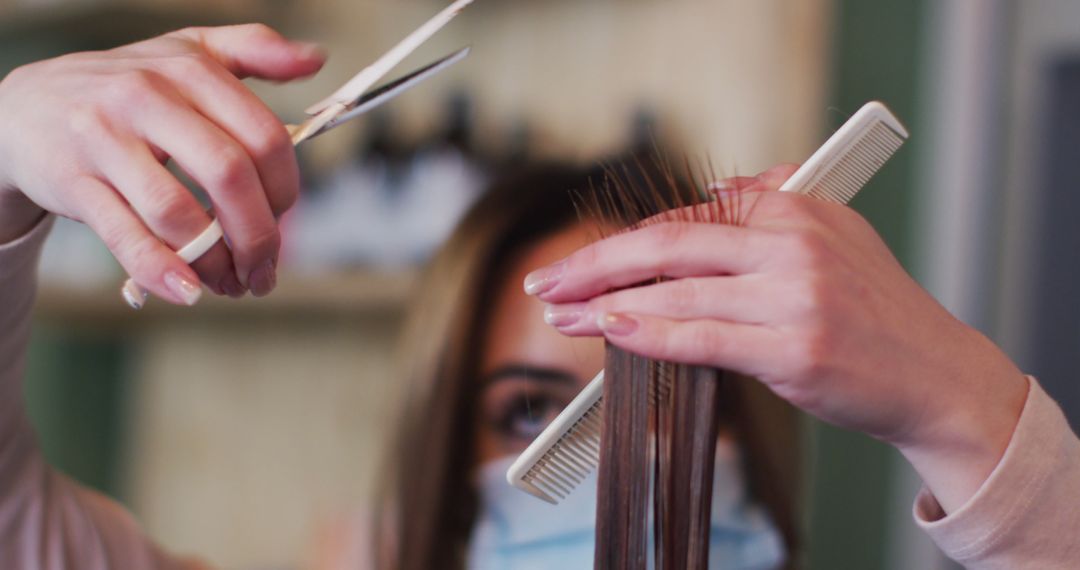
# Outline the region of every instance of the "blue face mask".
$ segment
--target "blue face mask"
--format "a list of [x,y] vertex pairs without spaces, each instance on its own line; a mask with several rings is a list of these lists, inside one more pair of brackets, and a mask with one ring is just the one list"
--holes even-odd
[[[470,570],[546,570],[562,568],[568,570],[591,568],[593,564],[595,517],[597,493],[595,472],[573,491],[568,498],[557,505],[550,505],[510,486],[505,475],[514,458],[508,457],[483,466],[477,476],[481,499],[480,513],[470,541],[468,564]],[[738,465],[737,455],[730,444],[719,442],[714,481],[709,569],[771,569],[780,567],[786,560],[781,536],[762,509],[749,503]]]

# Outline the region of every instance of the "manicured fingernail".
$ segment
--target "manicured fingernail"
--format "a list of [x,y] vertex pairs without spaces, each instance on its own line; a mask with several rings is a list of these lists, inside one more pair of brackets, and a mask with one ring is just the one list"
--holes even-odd
[[573,303],[564,305],[549,305],[545,308],[544,315],[544,319],[547,324],[557,327],[563,327],[572,325],[578,322],[582,317],[585,303]]
[[631,334],[636,331],[639,325],[638,321],[624,314],[618,313],[607,313],[600,315],[597,319],[597,325],[604,333],[619,336],[625,336]]
[[140,310],[145,304],[148,294],[148,292],[140,286],[133,280],[129,278],[125,283],[122,289],[122,293],[123,297],[129,306],[135,310]]
[[246,292],[246,290],[236,277],[236,276],[231,273],[227,275],[220,281],[219,286],[225,294],[232,298],[238,298],[243,297]]
[[298,55],[305,58],[314,58],[325,59],[327,56],[327,50],[321,45],[314,42],[294,42],[293,44],[296,48]]
[[727,183],[728,182],[721,180],[710,182],[707,186],[707,190],[710,192],[727,192],[733,188]]
[[538,295],[551,290],[559,283],[565,271],[566,262],[564,260],[543,268],[534,271],[526,276],[524,283],[525,292],[530,295]]
[[268,261],[250,273],[248,283],[249,288],[252,294],[257,297],[261,297],[270,293],[276,285],[276,272],[274,264],[272,260]]
[[182,275],[176,272],[167,272],[164,277],[164,281],[167,288],[174,294],[181,299],[183,303],[189,306],[194,305],[200,298],[202,294],[202,288]]

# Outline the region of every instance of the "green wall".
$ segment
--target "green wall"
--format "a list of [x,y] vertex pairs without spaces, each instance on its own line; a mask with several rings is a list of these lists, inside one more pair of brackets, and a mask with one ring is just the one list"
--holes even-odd
[[[886,536],[890,528],[890,502],[894,483],[891,474],[895,451],[871,438],[815,422],[812,429],[816,450],[812,457],[812,509],[809,519],[809,568],[816,570],[885,568]],[[883,100],[909,127],[920,123],[916,103],[919,88],[917,67],[924,38],[923,28],[926,3],[920,0],[841,0],[836,3],[833,39],[833,72],[830,105],[829,126],[830,133],[865,102],[874,99]],[[910,232],[913,209],[914,161],[919,143],[918,132],[851,203],[875,227],[902,262],[910,269],[912,261]]]

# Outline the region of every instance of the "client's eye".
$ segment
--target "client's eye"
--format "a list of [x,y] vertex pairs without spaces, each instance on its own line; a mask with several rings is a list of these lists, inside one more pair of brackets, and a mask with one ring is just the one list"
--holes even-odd
[[575,386],[568,383],[556,383],[549,381],[539,381],[526,378],[500,378],[490,384],[484,389],[481,400],[481,415],[484,427],[493,430],[498,437],[508,440],[515,440],[514,445],[523,447],[530,442],[566,407],[576,394]]
[[524,392],[515,396],[513,400],[507,403],[494,419],[494,426],[505,435],[530,439],[534,438],[550,423],[563,407],[564,403],[542,394],[531,394]]

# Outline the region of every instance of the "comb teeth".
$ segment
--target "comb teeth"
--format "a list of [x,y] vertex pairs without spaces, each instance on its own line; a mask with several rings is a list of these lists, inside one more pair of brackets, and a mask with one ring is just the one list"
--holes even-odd
[[512,485],[552,504],[556,504],[567,497],[598,465],[601,433],[603,374],[602,370],[540,434],[517,459],[507,472],[507,480]]
[[826,168],[818,180],[813,182],[806,194],[818,198],[842,204],[848,203],[901,146],[905,139],[881,122],[875,124],[868,130],[832,165]]
[[566,498],[575,487],[583,481],[598,465],[602,401],[596,401],[564,435],[557,440],[525,474],[522,480],[544,492],[548,501],[554,503]]
[[908,136],[906,129],[883,103],[872,101],[863,106],[847,121],[780,187],[780,191],[806,194],[823,200],[844,204],[848,203],[901,146]]
[[[507,478],[511,484],[549,503],[556,504],[567,497],[599,464],[603,411],[602,389],[603,375],[602,371],[536,439],[508,471]],[[657,380],[650,383],[649,405],[654,406],[670,397],[673,379],[671,366],[662,366],[657,372]]]

